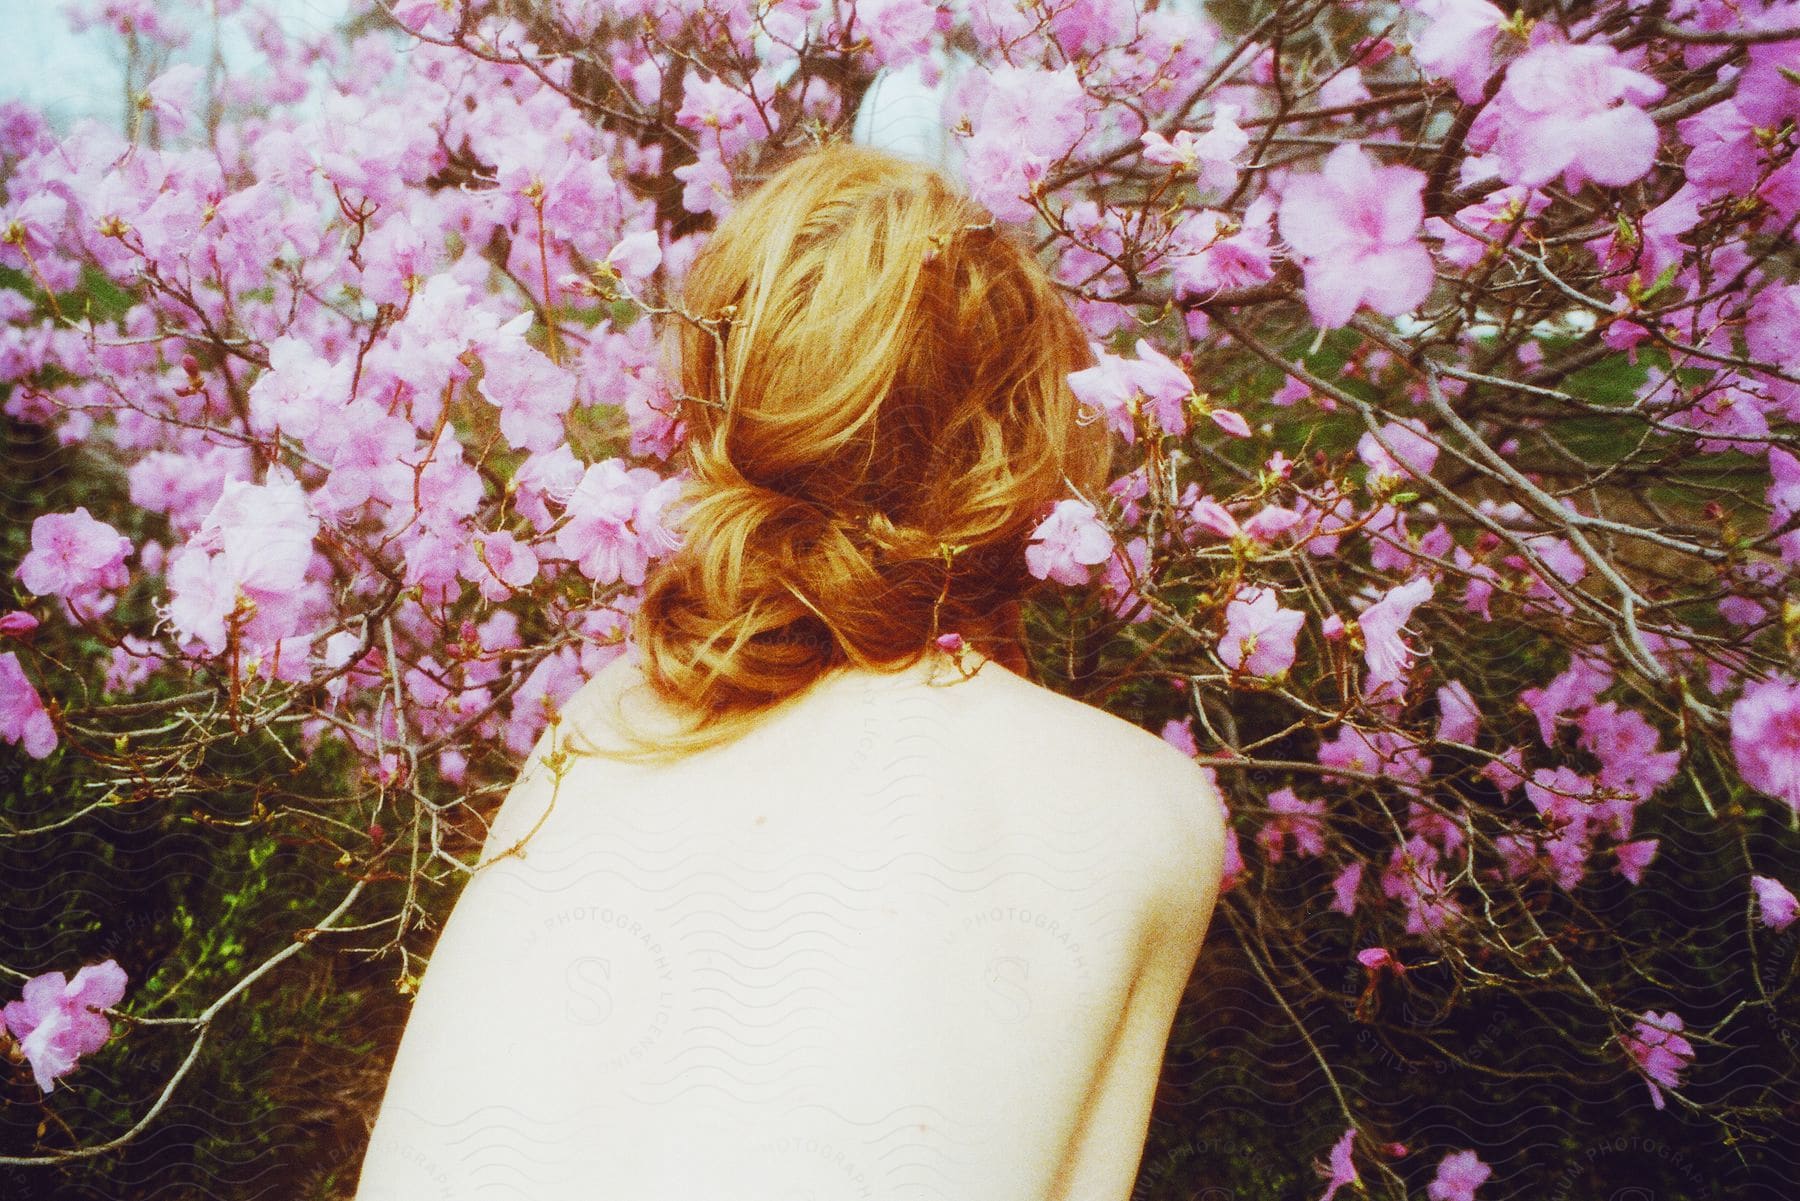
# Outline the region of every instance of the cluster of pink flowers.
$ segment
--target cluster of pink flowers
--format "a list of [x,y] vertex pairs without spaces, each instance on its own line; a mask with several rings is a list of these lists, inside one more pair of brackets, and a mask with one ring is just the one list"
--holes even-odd
[[105,523],[94,519],[84,505],[71,512],[40,515],[32,524],[31,549],[15,572],[21,585],[34,594],[59,597],[67,604],[71,618],[79,622],[84,616],[101,616],[110,610],[117,597],[110,593],[129,582],[125,561],[133,550],[130,540]]
[[1201,407],[1207,416],[1224,434],[1245,439],[1253,434],[1245,419],[1234,411],[1205,405],[1184,368],[1140,338],[1135,344],[1135,358],[1129,359],[1096,347],[1096,366],[1070,374],[1070,388],[1079,400],[1105,416],[1110,427],[1118,432],[1128,444],[1136,441],[1139,411],[1148,408],[1159,431],[1178,437],[1189,433],[1188,409]]
[[1747,685],[1731,711],[1731,746],[1741,772],[1748,783],[1800,810],[1800,680],[1777,677]]
[[[1429,1201],[1477,1201],[1476,1192],[1488,1179],[1493,1170],[1472,1149],[1446,1153],[1426,1188]],[[1354,1154],[1358,1133],[1355,1126],[1346,1129],[1330,1149],[1325,1163],[1314,1163],[1318,1173],[1325,1178],[1326,1188],[1318,1201],[1333,1201],[1345,1186],[1362,1186],[1363,1181],[1355,1165]],[[1398,1158],[1407,1155],[1408,1149],[1404,1144],[1392,1143],[1379,1148],[1386,1156]]]
[[71,980],[58,970],[33,977],[24,984],[21,999],[7,1003],[0,1012],[0,1025],[16,1039],[32,1070],[35,1081],[44,1093],[52,1092],[56,1080],[74,1070],[80,1057],[100,1050],[112,1036],[111,1022],[97,1010],[114,1006],[123,998],[127,983],[126,973],[112,959],[82,967]]
[[1682,1074],[1695,1059],[1694,1046],[1681,1034],[1685,1022],[1673,1011],[1661,1013],[1647,1010],[1636,1020],[1632,1032],[1619,1037],[1629,1058],[1643,1075],[1655,1108],[1662,1109],[1666,1105],[1662,1089],[1680,1088]]

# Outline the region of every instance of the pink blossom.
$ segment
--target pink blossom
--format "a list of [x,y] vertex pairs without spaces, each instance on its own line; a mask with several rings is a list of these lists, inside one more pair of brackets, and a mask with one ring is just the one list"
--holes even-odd
[[1754,123],[1746,118],[1734,99],[1727,99],[1679,121],[1676,126],[1683,141],[1691,148],[1682,166],[1688,184],[1710,189],[1723,189],[1740,194],[1749,193],[1760,179]]
[[58,970],[36,976],[23,985],[22,1000],[6,1003],[3,1012],[4,1025],[19,1042],[20,1047],[31,1064],[35,1080],[44,1094],[53,1091],[56,1079],[72,1071],[81,1055],[91,1054],[103,1047],[113,1032],[109,1020],[96,1010],[113,1006],[122,999],[127,983],[126,974],[113,959],[82,967],[70,981]]
[[679,502],[685,489],[685,481],[679,476],[671,476],[655,481],[639,495],[637,506],[632,518],[632,525],[646,554],[653,558],[660,558],[672,553],[684,544],[685,539],[678,529],[682,511]]
[[1156,131],[1147,131],[1141,137],[1145,157],[1148,161],[1196,172],[1202,186],[1218,190],[1228,189],[1237,181],[1239,170],[1235,160],[1249,145],[1248,135],[1236,124],[1238,106],[1222,103],[1216,110],[1212,127],[1203,135],[1180,129],[1171,140]]
[[226,619],[237,607],[240,594],[255,607],[243,628],[248,638],[265,645],[293,632],[299,616],[300,590],[312,560],[312,543],[319,525],[296,478],[284,471],[272,470],[265,486],[230,479],[193,537],[171,556],[167,573],[171,599],[166,612],[179,632],[202,643],[213,654],[222,653],[226,645]]
[[1288,409],[1306,400],[1310,400],[1329,413],[1337,404],[1328,398],[1316,398],[1305,380],[1299,380],[1293,376],[1288,376],[1269,399],[1269,403]]
[[685,184],[681,202],[687,211],[696,214],[711,213],[721,219],[730,212],[733,194],[732,177],[717,153],[709,149],[702,149],[695,162],[673,169],[673,175]]
[[1643,873],[1654,858],[1660,844],[1658,838],[1617,843],[1613,849],[1616,857],[1619,873],[1634,885],[1641,883]]
[[1471,148],[1494,151],[1506,183],[1538,187],[1560,176],[1571,192],[1590,179],[1604,186],[1623,186],[1650,171],[1658,142],[1657,125],[1639,106],[1659,99],[1667,89],[1660,82],[1625,65],[1618,51],[1606,44],[1565,44],[1547,40],[1511,64],[1496,100],[1481,112],[1470,132]]
[[1193,392],[1193,380],[1169,357],[1142,339],[1138,339],[1138,360],[1126,365],[1133,383],[1147,401],[1159,427],[1178,438],[1188,431],[1188,418],[1184,406]]
[[1027,199],[1031,187],[1042,180],[1050,165],[1068,155],[1084,136],[1088,124],[1086,92],[1072,64],[1053,70],[1004,63],[971,71],[952,97],[950,120],[966,120],[973,132],[965,152],[964,172],[973,196],[1002,221],[1029,221],[1035,211]]
[[613,583],[622,580],[635,586],[644,582],[649,555],[636,524],[641,497],[661,480],[654,472],[642,467],[626,468],[621,460],[614,458],[588,466],[567,502],[568,520],[556,530],[555,542],[559,552],[576,562],[583,575],[598,583]]
[[1249,135],[1239,127],[1236,120],[1239,110],[1237,105],[1222,103],[1215,107],[1212,124],[1207,131],[1193,138],[1191,148],[1199,165],[1198,174],[1202,185],[1224,190],[1236,183],[1239,172],[1237,159],[1249,146]]
[[1198,757],[1199,750],[1190,722],[1185,719],[1171,719],[1163,725],[1160,735],[1162,739],[1191,757]]
[[109,692],[126,693],[136,690],[164,661],[151,641],[127,632],[122,638],[120,644],[112,649],[103,683],[104,688]]
[[1114,543],[1111,535],[1090,504],[1077,499],[1065,499],[1058,502],[1051,513],[1033,531],[1025,552],[1029,571],[1035,577],[1073,586],[1088,583],[1090,566],[1104,562],[1113,554]]
[[1220,502],[1209,496],[1202,496],[1191,502],[1188,508],[1188,516],[1196,527],[1221,537],[1232,538],[1241,535],[1241,528],[1235,517]]
[[1482,775],[1503,792],[1510,795],[1525,783],[1524,762],[1524,748],[1516,746],[1505,749],[1482,769]]
[[13,610],[0,614],[0,636],[21,638],[40,626],[39,620],[32,614],[23,610]]
[[1404,166],[1380,166],[1358,145],[1346,143],[1329,153],[1321,173],[1292,179],[1283,192],[1279,213],[1281,235],[1303,260],[1305,298],[1315,324],[1326,329],[1343,326],[1361,305],[1391,316],[1404,313],[1424,301],[1433,280],[1431,256],[1416,238],[1423,218],[1422,193],[1426,178],[1423,172]]
[[565,437],[564,418],[574,403],[576,384],[574,376],[524,341],[523,332],[532,320],[529,311],[503,327],[479,346],[484,372],[478,391],[500,409],[500,430],[512,447],[534,451],[548,451]]
[[1099,349],[1096,354],[1096,365],[1071,373],[1068,378],[1071,390],[1080,402],[1106,418],[1109,427],[1120,433],[1128,444],[1134,442],[1136,435],[1135,413],[1139,395],[1139,388],[1129,360]]
[[[327,361],[308,341],[292,336],[273,339],[268,349],[269,366],[248,390],[251,429],[261,435],[280,431],[302,438],[310,437],[319,427],[324,415],[338,409],[349,397],[352,363]],[[422,317],[429,306],[418,307]]]
[[1228,891],[1243,879],[1246,870],[1246,866],[1241,853],[1241,847],[1236,829],[1229,825],[1230,816],[1227,810],[1226,818],[1227,822],[1221,884],[1221,892]]
[[1231,539],[1244,538],[1267,545],[1301,523],[1300,513],[1278,506],[1267,506],[1240,523],[1236,517],[1213,497],[1198,495],[1198,486],[1190,483],[1182,498],[1186,516],[1195,527],[1220,537]]
[[1459,546],[1453,549],[1452,559],[1457,565],[1469,574],[1462,593],[1463,606],[1466,611],[1479,616],[1485,621],[1492,621],[1490,609],[1492,594],[1500,574],[1487,564],[1477,561],[1467,548]]
[[585,469],[566,442],[547,452],[528,455],[513,477],[512,483],[518,508],[539,532],[547,531],[557,519],[550,509],[550,504],[563,505],[581,479]]
[[1406,825],[1408,832],[1429,839],[1446,853],[1453,853],[1465,843],[1464,830],[1453,815],[1438,807],[1412,800],[1408,802]]
[[[1760,127],[1768,129],[1776,128],[1800,109],[1800,80],[1796,80],[1796,63],[1800,61],[1800,39],[1785,38],[1751,45],[1747,49],[1749,63],[1739,80],[1737,100],[1746,117]],[[1755,30],[1789,30],[1797,26],[1792,4],[1777,3],[1760,6],[1760,11],[1735,4],[1720,15],[1731,27]]]
[[1431,472],[1440,450],[1436,441],[1426,436],[1426,425],[1415,417],[1386,422],[1378,431],[1364,432],[1356,447],[1358,456],[1368,467],[1372,486],[1402,481],[1410,477],[1424,477]]
[[1536,715],[1541,739],[1545,746],[1555,745],[1557,724],[1569,713],[1583,710],[1596,703],[1598,694],[1613,683],[1612,669],[1603,661],[1588,655],[1577,654],[1571,657],[1570,666],[1542,688],[1533,687],[1522,690],[1520,701]]
[[1430,22],[1413,43],[1413,57],[1427,75],[1452,80],[1460,99],[1466,104],[1476,104],[1482,99],[1486,82],[1493,70],[1492,45],[1506,15],[1486,0],[1414,0],[1413,5]]
[[1300,524],[1302,518],[1298,512],[1280,506],[1270,505],[1258,510],[1242,523],[1242,533],[1254,541],[1265,544],[1271,543]]
[[[1690,182],[1677,189],[1674,195],[1645,214],[1640,224],[1640,250],[1636,265],[1636,278],[1647,286],[1669,268],[1679,266],[1690,251],[1680,240],[1680,236],[1691,232],[1701,221],[1700,206],[1712,197]],[[1616,269],[1622,271],[1632,264],[1627,255],[1619,260]]]
[[1560,765],[1537,770],[1526,785],[1527,797],[1547,822],[1557,826],[1571,826],[1585,831],[1590,819],[1590,806],[1595,800],[1593,782],[1569,766]]
[[1283,856],[1288,840],[1292,839],[1296,853],[1307,856],[1318,856],[1324,854],[1323,823],[1326,802],[1322,799],[1302,800],[1288,787],[1269,794],[1267,799],[1271,815],[1257,833],[1256,840],[1270,863],[1278,863]]
[[1750,310],[1744,329],[1745,340],[1753,358],[1760,362],[1775,364],[1790,363],[1800,358],[1800,283],[1770,286],[1758,293],[1758,301]]
[[453,27],[459,7],[447,4],[443,0],[394,0],[391,9],[394,17],[404,28],[417,33],[442,36]]
[[1673,1010],[1661,1014],[1647,1010],[1638,1019],[1631,1034],[1621,1036],[1621,1042],[1628,1056],[1644,1075],[1656,1109],[1664,1109],[1664,1099],[1660,1086],[1673,1089],[1681,1086],[1680,1074],[1693,1062],[1695,1055],[1692,1045],[1679,1033],[1685,1028],[1682,1020]]
[[[1444,262],[1464,268],[1473,267],[1491,252],[1490,242],[1505,244],[1510,227],[1535,217],[1549,207],[1552,199],[1543,192],[1516,186],[1500,188],[1476,202],[1457,210],[1455,221],[1481,237],[1459,230],[1443,217],[1428,217],[1423,225],[1427,235],[1442,240],[1437,256]],[[1536,343],[1525,343],[1520,352],[1528,356],[1537,352]]]
[[653,229],[636,231],[625,236],[608,251],[606,259],[628,283],[642,282],[662,262],[662,251],[658,232]]
[[[1371,94],[1364,82],[1360,67],[1350,66],[1337,71],[1318,88],[1317,102],[1321,108],[1340,108],[1349,106],[1370,98]],[[1333,119],[1340,121],[1346,120],[1348,115],[1341,115]]]
[[1736,762],[1744,780],[1756,789],[1780,799],[1800,811],[1800,682],[1780,674],[1767,680],[1749,683],[1731,709],[1731,745]]
[[1481,1161],[1474,1150],[1464,1150],[1446,1155],[1427,1189],[1429,1201],[1476,1201],[1475,1192],[1491,1175],[1492,1169]]
[[309,511],[303,491],[292,475],[271,471],[266,484],[258,485],[239,480],[229,480],[196,534],[192,544],[217,551],[227,563],[233,581],[246,588],[272,593],[298,589],[312,559],[312,541],[319,524]]
[[1773,479],[1766,493],[1766,500],[1771,505],[1770,530],[1779,530],[1800,513],[1800,458],[1778,446],[1770,446],[1766,460]]
[[1353,914],[1356,904],[1356,898],[1364,871],[1364,864],[1358,860],[1347,865],[1334,877],[1332,888],[1334,899],[1330,908],[1347,916]]
[[1404,584],[1394,587],[1360,613],[1357,622],[1363,637],[1365,657],[1369,670],[1364,686],[1365,694],[1371,694],[1399,682],[1412,666],[1412,651],[1401,635],[1401,630],[1416,608],[1433,595],[1435,585],[1429,577],[1420,576]]
[[58,734],[37,690],[25,673],[15,653],[8,651],[0,654],[0,738],[9,743],[20,744],[29,756],[39,759],[46,758],[58,743]]
[[321,514],[334,520],[372,499],[392,501],[410,495],[413,475],[405,466],[402,458],[417,447],[417,438],[411,423],[370,398],[360,397],[346,404],[308,440],[309,448],[330,464],[331,474],[323,488],[312,494]]
[[476,583],[483,597],[491,601],[506,600],[516,590],[526,588],[538,576],[539,562],[534,550],[507,531],[501,530],[474,536],[469,541],[460,568],[463,577]]
[[188,129],[195,100],[195,93],[204,80],[204,74],[198,66],[190,63],[176,63],[148,83],[141,106],[155,115],[168,132],[180,132]]
[[1580,582],[1588,572],[1588,561],[1570,544],[1570,540],[1545,533],[1535,533],[1521,539],[1543,567],[1539,567],[1522,555],[1507,555],[1507,566],[1526,575],[1525,595],[1552,603],[1552,607],[1568,612],[1570,605],[1546,580],[1546,574],[1568,587]]
[[937,33],[935,5],[928,0],[859,0],[855,10],[857,31],[867,36],[873,53],[886,66],[897,67],[916,62],[920,64],[922,81],[935,86],[937,71],[930,55]]
[[1769,205],[1782,221],[1791,221],[1800,210],[1800,160],[1790,159],[1787,163],[1770,174],[1755,190],[1755,194]]
[[1644,799],[1673,779],[1678,770],[1681,756],[1679,750],[1659,751],[1659,732],[1638,712],[1609,701],[1591,706],[1576,721],[1581,732],[1577,744],[1601,760],[1602,766],[1598,777],[1601,785]]
[[1438,740],[1457,742],[1467,745],[1474,743],[1478,733],[1481,713],[1468,688],[1459,681],[1452,681],[1437,690],[1439,714],[1435,735]]
[[678,407],[666,383],[660,380],[628,377],[624,382],[624,408],[631,430],[629,452],[634,455],[665,460],[671,456],[678,445],[684,428],[678,414]]
[[1407,914],[1406,931],[1413,934],[1426,934],[1440,929],[1463,912],[1451,894],[1448,879],[1438,865],[1441,855],[1437,848],[1423,837],[1414,835],[1394,849],[1380,879],[1382,894],[1402,904]]
[[1270,222],[1274,207],[1268,198],[1260,195],[1246,210],[1241,219],[1212,208],[1189,213],[1178,222],[1170,239],[1170,251],[1167,259],[1176,296],[1209,299],[1222,290],[1247,287],[1271,280],[1273,273]]
[[1144,579],[1149,569],[1147,539],[1140,534],[1131,538],[1121,547],[1116,548],[1104,563],[1101,583],[1104,590],[1113,598],[1107,607],[1110,613],[1121,616],[1134,623],[1150,620],[1154,612],[1143,602],[1136,583]]
[[1305,548],[1311,555],[1324,556],[1336,553],[1344,533],[1356,519],[1355,506],[1349,497],[1339,493],[1335,485],[1328,483],[1320,488],[1316,494],[1301,493],[1295,506],[1306,528],[1301,536],[1306,537]]
[[1793,892],[1780,882],[1770,877],[1755,875],[1751,877],[1751,887],[1756,898],[1760,922],[1778,931],[1783,931],[1800,916],[1800,904]]
[[1377,973],[1384,968],[1398,975],[1404,973],[1406,967],[1386,947],[1375,946],[1363,949],[1357,953],[1356,958],[1359,963],[1373,973]]
[[[1150,84],[1153,79],[1166,78],[1172,82],[1200,80],[1218,42],[1218,29],[1199,8],[1167,5],[1150,8],[1143,5],[1129,5],[1110,0],[1113,10],[1125,13],[1137,36],[1132,57],[1112,60],[1119,63],[1120,73],[1133,72],[1132,78]],[[1155,111],[1168,112],[1183,99],[1181,86],[1168,89],[1146,85],[1142,101]],[[975,8],[1008,11],[1009,5],[983,2]],[[1029,22],[1029,10],[1015,10],[1013,19]]]
[[1761,603],[1746,597],[1735,595],[1722,597],[1718,604],[1718,609],[1722,617],[1733,624],[1742,627],[1755,625],[1768,615],[1768,608]]
[[8,235],[0,241],[0,264],[22,270],[27,268],[26,252],[41,264],[55,251],[57,235],[69,215],[69,204],[55,193],[40,192],[16,197],[0,208],[0,230]]
[[1189,430],[1185,404],[1193,394],[1193,384],[1184,370],[1141,338],[1135,345],[1136,360],[1100,351],[1096,366],[1072,373],[1069,377],[1070,388],[1080,401],[1108,414],[1109,424],[1132,442],[1135,436],[1134,416],[1142,402],[1148,402],[1160,429],[1178,437]]
[[1208,417],[1223,431],[1235,437],[1247,438],[1252,436],[1252,432],[1245,418],[1235,411],[1209,408],[1207,412]]
[[676,123],[681,127],[701,133],[701,155],[712,149],[720,159],[729,159],[747,149],[752,142],[772,132],[762,117],[767,108],[760,109],[744,88],[716,77],[705,77],[696,72],[688,72],[683,81],[683,101],[676,115]]
[[442,254],[441,239],[421,231],[403,212],[377,224],[361,243],[360,254],[363,260],[362,289],[365,295],[379,303],[403,306],[413,290],[419,287],[437,264]]
[[1290,668],[1296,657],[1295,639],[1305,620],[1304,612],[1282,608],[1273,587],[1243,587],[1226,606],[1226,629],[1218,648],[1219,658],[1232,670],[1263,677],[1279,676]]
[[1327,1188],[1319,1201],[1332,1201],[1340,1189],[1346,1185],[1361,1183],[1352,1159],[1352,1148],[1356,1131],[1354,1126],[1346,1129],[1330,1151],[1327,1164],[1314,1166],[1327,1180]]
[[109,525],[93,518],[84,505],[71,512],[38,515],[31,527],[31,549],[19,564],[17,577],[27,590],[38,595],[53,595],[84,603],[83,608],[99,607],[102,592],[122,587],[129,579],[124,563],[132,548],[131,541]]
[[1419,563],[1414,552],[1416,544],[1409,528],[1405,509],[1383,500],[1371,507],[1364,526],[1369,542],[1370,565],[1377,571],[1387,573],[1411,573]]
[[1430,759],[1410,737],[1396,731],[1368,730],[1345,722],[1334,739],[1321,743],[1317,756],[1319,762],[1326,767],[1340,767],[1367,774],[1383,776],[1408,784],[1422,783],[1429,774]]
[[1576,889],[1588,871],[1588,860],[1593,854],[1593,826],[1602,812],[1592,781],[1569,767],[1547,767],[1534,772],[1525,785],[1525,795],[1542,818],[1548,832],[1540,839],[1544,857],[1560,889]]

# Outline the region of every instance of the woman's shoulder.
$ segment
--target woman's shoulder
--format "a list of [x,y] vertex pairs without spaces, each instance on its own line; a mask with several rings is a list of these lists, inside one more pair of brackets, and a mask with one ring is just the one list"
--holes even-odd
[[559,720],[568,734],[584,742],[615,746],[622,740],[618,732],[621,726],[652,736],[657,730],[678,728],[677,718],[670,706],[658,696],[644,671],[638,655],[628,646],[587,679],[559,710]]
[[1029,692],[1025,701],[1038,717],[1027,745],[1043,779],[1083,789],[1092,801],[1135,827],[1147,874],[1157,875],[1174,908],[1197,908],[1203,916],[1210,909],[1223,864],[1226,813],[1215,772],[1188,753],[1133,721],[1055,690],[1015,677]]

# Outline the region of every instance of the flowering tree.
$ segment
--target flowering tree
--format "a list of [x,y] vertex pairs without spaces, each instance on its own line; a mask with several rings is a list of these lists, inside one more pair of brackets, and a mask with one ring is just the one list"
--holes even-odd
[[[166,66],[192,30],[146,0],[108,0],[83,12],[118,29],[142,64],[124,134],[89,122],[59,135],[23,106],[0,109],[0,362],[10,479],[4,552],[17,603],[0,621],[0,735],[15,748],[4,834],[13,913],[4,970],[26,985],[3,1019],[34,1098],[7,1093],[8,1171],[97,1161],[156,1133],[260,981],[334,981],[351,1023],[382,1013],[370,969],[408,989],[495,800],[562,701],[615,654],[645,571],[681,543],[672,454],[686,405],[655,349],[698,241],[776,152],[841,133],[877,69],[914,67],[946,85],[945,117],[970,191],[1001,220],[1031,226],[1098,352],[1070,384],[1119,438],[1116,481],[1042,513],[1028,566],[1063,587],[1030,614],[1040,675],[1152,728],[1216,772],[1234,827],[1221,915],[1174,1045],[1139,1192],[1184,1197],[1205,1180],[1264,1195],[1484,1197],[1589,1193],[1598,1137],[1660,1130],[1713,1180],[1792,1178],[1770,1136],[1792,1082],[1800,809],[1800,261],[1800,3],[1759,0],[1160,4],[1099,0],[410,0],[359,9],[346,31],[302,43],[254,6],[215,0],[208,19],[243,23],[260,61]],[[105,883],[173,848],[197,857],[127,944],[102,941],[131,905]],[[98,931],[48,902],[71,854],[106,898]],[[78,1100],[82,1055],[140,1082],[105,1103]],[[360,977],[306,977],[300,964],[372,954]],[[1605,1172],[1676,1173],[1667,1154]]]

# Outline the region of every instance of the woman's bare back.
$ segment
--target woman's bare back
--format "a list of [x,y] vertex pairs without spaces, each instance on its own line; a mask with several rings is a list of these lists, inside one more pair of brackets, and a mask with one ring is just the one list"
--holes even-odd
[[[545,752],[575,731],[603,745],[612,704],[637,670],[621,659],[582,689],[530,758],[438,943],[409,1020],[363,1169],[360,1201],[461,1197],[665,1201],[921,1198],[978,1201],[1116,1201],[1130,1191],[1168,1029],[1213,903],[1222,851],[1220,812],[1202,772],[1176,750],[1133,725],[1035,686],[990,661],[967,680],[936,655],[904,673],[839,672],[738,742],[661,769],[579,757],[556,784]],[[631,689],[625,712],[653,726],[658,714]]]

